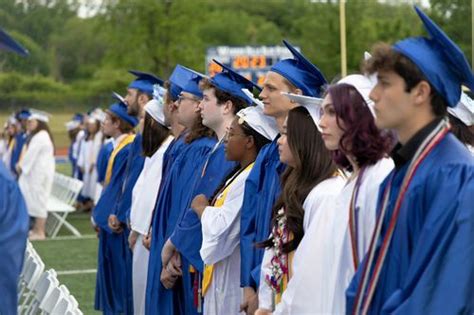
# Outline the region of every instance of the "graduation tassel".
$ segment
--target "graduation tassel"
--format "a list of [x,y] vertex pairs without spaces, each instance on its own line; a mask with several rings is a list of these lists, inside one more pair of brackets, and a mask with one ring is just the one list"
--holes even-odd
[[198,297],[197,309],[198,313],[202,313],[202,288],[201,281],[202,283],[201,274],[200,272],[197,272],[198,284],[198,290],[197,299]]

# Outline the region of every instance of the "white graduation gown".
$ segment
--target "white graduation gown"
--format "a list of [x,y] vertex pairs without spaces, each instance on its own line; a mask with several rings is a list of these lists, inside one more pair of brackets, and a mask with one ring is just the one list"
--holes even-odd
[[[349,228],[349,211],[352,194],[355,187],[356,177],[345,186],[338,198],[337,203],[337,215],[334,219],[333,223],[333,239],[338,250],[331,265],[331,267],[334,272],[334,295],[331,309],[331,314],[345,314],[345,305],[346,299],[345,292],[355,272],[354,267]],[[376,209],[379,192],[379,187],[382,182],[395,166],[391,158],[384,158],[366,169],[362,178],[356,203],[356,208],[359,208],[358,213],[358,242],[357,246],[359,259],[362,260],[367,252],[375,224],[376,216]]]
[[239,314],[240,305],[243,294],[240,284],[240,211],[243,201],[245,182],[250,172],[250,168],[241,172],[229,186],[229,190],[222,206],[220,207],[214,207],[210,206],[206,207],[201,219],[203,238],[202,245],[200,251],[201,257],[206,265],[214,265],[212,280],[208,289],[204,297],[204,315]]
[[134,314],[145,314],[145,302],[149,255],[149,250],[144,247],[142,243],[143,237],[148,231],[151,221],[156,197],[161,184],[163,160],[164,154],[174,137],[169,136],[152,156],[145,159],[144,166],[136,182],[132,192],[132,201],[130,217],[130,222],[132,230],[139,233],[133,253],[132,272]]
[[96,133],[93,139],[85,140],[82,143],[79,153],[77,162],[77,166],[84,169],[83,180],[83,185],[81,195],[88,198],[93,199],[96,197],[97,181],[97,169],[96,165],[99,152],[102,146],[103,135],[100,131]]
[[329,217],[333,215],[336,205],[336,199],[345,184],[345,179],[339,176],[326,180],[315,186],[304,201],[303,206],[305,211],[303,225],[305,233],[299,245],[295,251],[292,263],[292,276],[288,282],[287,289],[283,292],[281,302],[274,307],[274,296],[272,290],[265,280],[265,276],[271,272],[271,259],[273,255],[273,249],[266,249],[263,259],[259,291],[259,308],[274,310],[274,314],[324,314],[325,307],[328,297],[327,284],[330,280],[324,267],[331,264],[331,258],[326,252],[334,250],[328,237],[332,232],[327,223]]
[[22,193],[25,199],[29,215],[33,217],[43,218],[47,218],[47,201],[51,193],[55,170],[54,148],[51,139],[46,131],[42,130],[32,137],[23,154],[20,162],[21,174],[19,178],[19,185]]

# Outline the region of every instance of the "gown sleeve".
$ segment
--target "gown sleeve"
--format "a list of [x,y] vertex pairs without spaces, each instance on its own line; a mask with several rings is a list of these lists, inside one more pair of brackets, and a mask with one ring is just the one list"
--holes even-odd
[[414,192],[404,204],[421,205],[423,210],[421,215],[425,216],[422,225],[414,235],[418,240],[415,244],[408,272],[404,277],[401,287],[392,294],[382,307],[382,314],[472,314],[474,310],[474,245],[473,241],[474,229],[474,166],[470,165],[443,168],[431,175],[424,185],[419,188],[427,191]]
[[247,174],[243,173],[232,183],[222,207],[206,207],[201,218],[203,240],[200,252],[204,262],[209,265],[218,262],[231,255],[240,242],[239,235],[240,226],[239,225],[240,211],[243,199],[244,183]]

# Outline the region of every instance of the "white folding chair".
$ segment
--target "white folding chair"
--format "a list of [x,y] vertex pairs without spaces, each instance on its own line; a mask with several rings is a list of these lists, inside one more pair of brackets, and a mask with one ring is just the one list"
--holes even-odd
[[44,314],[52,314],[53,310],[62,298],[63,294],[60,288],[58,287],[54,287],[48,297],[46,298],[40,303],[39,308]]
[[35,293],[32,302],[25,311],[24,314],[37,314],[40,305],[51,293],[54,288],[59,286],[59,281],[58,281],[56,272],[54,269],[50,269],[42,274],[35,287],[34,290]]
[[56,237],[62,226],[66,227],[70,232],[76,236],[81,236],[80,232],[72,225],[66,221],[68,214],[75,211],[74,204],[83,185],[82,181],[73,178],[59,173],[55,173],[52,192],[47,204],[48,215],[47,226],[47,231],[50,237],[52,238]]
[[[45,267],[43,262],[37,254],[38,253],[34,252],[31,259],[31,266],[26,270],[24,280],[25,285],[19,297],[23,299],[20,308],[20,312],[26,308],[30,304],[33,291],[36,285],[36,284],[43,272]],[[27,288],[28,292],[25,292]]]

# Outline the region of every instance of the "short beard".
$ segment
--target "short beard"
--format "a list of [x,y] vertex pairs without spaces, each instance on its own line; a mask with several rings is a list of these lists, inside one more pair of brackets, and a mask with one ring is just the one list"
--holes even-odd
[[129,104],[127,108],[127,113],[132,116],[138,117],[140,113],[140,110],[137,99],[132,103],[134,104]]

